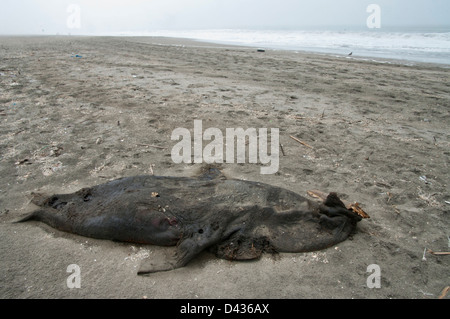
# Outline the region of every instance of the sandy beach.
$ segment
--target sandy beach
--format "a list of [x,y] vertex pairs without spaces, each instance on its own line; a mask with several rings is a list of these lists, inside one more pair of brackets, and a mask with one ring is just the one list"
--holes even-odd
[[[439,65],[364,61],[357,58],[268,50],[259,53],[255,48],[226,46],[176,39],[141,37],[0,37],[0,298],[288,298],[384,298],[437,299],[449,284],[449,256],[430,252],[449,252],[450,170],[450,68]],[[170,139],[175,128],[193,129],[195,120],[201,120],[204,128],[279,128],[281,146],[278,171],[274,174],[260,174],[261,163],[224,163],[219,166],[228,177],[261,182],[289,189],[305,196],[312,189],[338,193],[343,199],[358,202],[371,217],[360,222],[356,233],[347,241],[319,252],[267,255],[252,262],[230,262],[205,252],[185,267],[144,277],[135,275],[142,259],[160,255],[167,248],[98,240],[61,232],[37,222],[17,224],[11,223],[35,208],[30,204],[31,192],[66,193],[121,177],[145,174],[176,176],[195,176],[203,164],[174,163],[170,151],[177,142]],[[73,263],[80,267],[81,288],[69,288],[67,267]],[[376,264],[380,270],[381,288],[370,288],[368,266]]]

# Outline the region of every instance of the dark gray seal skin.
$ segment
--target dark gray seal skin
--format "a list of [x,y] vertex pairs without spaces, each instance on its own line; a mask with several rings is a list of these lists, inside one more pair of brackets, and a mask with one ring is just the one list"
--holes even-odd
[[217,257],[232,260],[247,260],[259,258],[263,252],[306,252],[324,249],[345,240],[355,229],[361,217],[345,208],[335,193],[330,193],[326,201],[322,203],[311,201],[292,191],[262,183],[231,179],[214,173],[195,178],[159,176],[136,176],[123,178],[80,190],[71,194],[60,194],[50,196],[36,195],[32,201],[40,208],[18,222],[37,220],[45,223],[59,230],[88,237],[118,241],[165,246],[176,246],[176,252],[171,256],[162,260],[147,259],[142,265],[137,274],[145,274],[182,267],[202,251],[207,249],[215,253]]

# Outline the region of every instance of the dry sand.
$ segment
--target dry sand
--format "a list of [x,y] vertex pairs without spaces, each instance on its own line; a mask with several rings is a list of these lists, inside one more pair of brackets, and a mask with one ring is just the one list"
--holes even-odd
[[[0,297],[5,298],[417,298],[438,298],[442,290],[449,285],[449,257],[424,253],[424,249],[449,252],[450,110],[449,69],[436,65],[369,62],[353,58],[278,51],[256,52],[255,48],[224,46],[161,38],[1,37],[0,42],[0,170]],[[359,223],[357,233],[349,240],[323,251],[267,256],[252,262],[228,262],[205,252],[186,267],[145,277],[135,275],[141,259],[158,255],[164,248],[96,240],[60,232],[39,223],[11,224],[30,209],[30,192],[65,193],[120,177],[141,174],[192,176],[199,170],[200,164],[175,164],[169,155],[176,142],[169,137],[176,127],[193,128],[195,118],[203,121],[203,128],[279,128],[283,153],[278,174],[260,175],[260,164],[222,164],[227,176],[281,186],[305,195],[310,188],[337,192],[345,199],[359,202],[371,218]],[[81,267],[81,288],[68,289],[66,282],[70,263]],[[381,288],[369,288],[367,266],[378,264],[381,271]],[[313,146],[309,148],[291,139],[291,135]]]

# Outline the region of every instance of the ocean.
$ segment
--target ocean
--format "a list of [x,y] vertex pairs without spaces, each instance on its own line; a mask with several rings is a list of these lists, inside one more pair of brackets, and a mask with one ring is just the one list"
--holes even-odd
[[196,40],[205,41],[221,44],[230,44],[250,46],[266,49],[316,52],[320,53],[347,56],[352,53],[351,57],[357,59],[370,59],[382,62],[386,62],[392,59],[408,62],[417,62],[436,63],[450,66],[450,26],[447,27],[399,28],[362,29],[342,28],[301,29],[303,30],[289,29],[268,30],[262,29],[222,29],[200,30],[162,30],[144,33],[140,35],[187,38]]

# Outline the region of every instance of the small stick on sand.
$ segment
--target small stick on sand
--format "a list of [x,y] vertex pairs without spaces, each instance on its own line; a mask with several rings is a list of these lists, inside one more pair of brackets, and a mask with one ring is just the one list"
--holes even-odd
[[154,168],[155,164],[151,164],[149,169],[150,175],[154,175],[153,166]]
[[450,290],[450,286],[446,286],[443,290],[438,298],[438,299],[442,299],[446,297],[447,294]]
[[278,144],[280,145],[280,148],[282,152],[283,156],[286,156],[284,151],[283,146],[282,144]]
[[435,252],[430,249],[427,249],[427,252],[434,255],[450,255],[450,252]]
[[155,145],[147,144],[136,144],[139,146],[143,146],[156,148],[161,149],[166,149],[166,147],[159,146]]
[[398,209],[395,205],[392,205],[396,214],[400,215],[400,211]]
[[301,140],[298,139],[293,136],[290,136],[290,137],[299,143],[309,148],[313,149],[313,147],[306,143],[301,141]]

